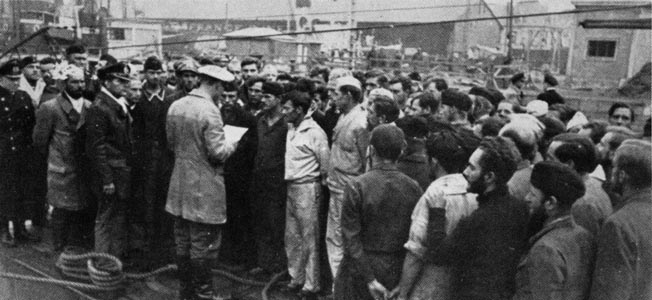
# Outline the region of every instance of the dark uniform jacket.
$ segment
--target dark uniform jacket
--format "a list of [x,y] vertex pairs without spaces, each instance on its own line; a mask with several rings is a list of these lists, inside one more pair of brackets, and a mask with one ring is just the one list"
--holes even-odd
[[625,300],[652,299],[652,193],[649,187],[641,190],[624,200],[624,205],[604,222],[598,240],[598,249],[590,299],[602,300],[612,299]]
[[132,120],[128,112],[125,112],[119,103],[103,90],[96,98],[88,112],[87,119],[87,135],[86,148],[94,170],[95,182],[93,188],[100,189],[95,192],[101,192],[103,185],[114,183],[118,197],[126,199],[129,189],[132,152],[131,124]]
[[591,277],[593,269],[595,254],[595,245],[593,236],[583,227],[576,224],[569,214],[548,224],[538,233],[530,239],[531,248],[519,264],[516,279],[517,290],[514,300],[544,299],[555,299],[580,300],[587,299],[591,285]]
[[526,230],[529,214],[526,203],[510,196],[507,187],[503,186],[484,194],[478,196],[477,200],[479,207],[469,217],[462,219],[452,233],[444,239],[433,260],[437,265],[451,266],[452,280],[451,291],[454,299],[510,299],[514,292],[514,279],[520,256],[524,253],[527,242]]
[[30,159],[29,154],[32,148],[32,141],[31,137],[33,128],[35,123],[35,115],[30,96],[23,91],[19,90],[12,92],[4,88],[0,87],[0,215],[12,219],[16,219],[19,206],[18,201],[26,197],[29,182],[26,170]]
[[367,283],[375,279],[390,290],[397,286],[400,279],[402,265],[405,255],[405,250],[403,246],[408,240],[412,211],[423,192],[418,183],[399,171],[395,165],[386,165],[382,164],[373,167],[370,171],[354,179],[345,189],[342,211],[342,231],[344,255],[340,272],[336,279],[335,288],[335,299],[372,299],[367,289]]

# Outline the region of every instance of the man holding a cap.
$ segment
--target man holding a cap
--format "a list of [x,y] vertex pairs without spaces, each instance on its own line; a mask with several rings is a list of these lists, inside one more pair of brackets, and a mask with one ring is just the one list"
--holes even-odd
[[87,114],[87,131],[86,148],[91,164],[93,176],[93,183],[91,189],[97,198],[98,211],[95,226],[95,251],[107,253],[120,257],[123,253],[125,244],[126,224],[126,211],[130,196],[132,152],[131,124],[132,120],[129,113],[127,101],[123,98],[123,94],[130,80],[129,75],[130,68],[126,65],[119,63],[103,67],[98,70],[98,77],[102,86],[100,91]]
[[337,79],[333,98],[341,114],[333,133],[333,139],[327,181],[331,196],[329,204],[329,210],[327,223],[326,242],[329,262],[334,279],[338,274],[339,267],[343,256],[343,250],[341,224],[342,203],[344,198],[344,189],[355,177],[364,173],[365,169],[365,161],[370,133],[367,129],[367,116],[365,108],[360,104],[363,98],[360,82],[352,76],[345,76]]
[[224,83],[234,81],[234,76],[224,69],[213,65],[198,67],[200,85],[186,96],[174,102],[168,110],[166,125],[167,145],[174,153],[175,158],[173,171],[169,186],[165,210],[175,217],[174,228],[178,273],[181,284],[180,299],[211,299],[214,295],[211,268],[217,257],[221,242],[221,225],[227,222],[226,207],[226,198],[223,174],[223,163],[234,151],[235,145],[227,143],[220,111],[212,100],[220,97],[224,89]]
[[[13,59],[0,66],[0,231],[2,235],[1,240],[4,245],[15,246],[15,240],[25,236],[23,206],[27,193],[29,179],[24,171],[30,159],[29,155],[32,142],[31,136],[35,121],[34,109],[29,95],[23,91],[18,90],[21,73],[19,60]],[[8,221],[13,221],[15,236],[10,235]]]

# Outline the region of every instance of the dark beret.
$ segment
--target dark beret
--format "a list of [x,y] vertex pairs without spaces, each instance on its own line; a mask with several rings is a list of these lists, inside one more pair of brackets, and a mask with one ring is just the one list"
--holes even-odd
[[556,78],[550,74],[545,74],[544,77],[544,82],[552,86],[557,86],[558,84],[558,82]]
[[24,68],[29,65],[32,64],[38,63],[38,61],[36,57],[32,56],[26,56],[28,57],[24,57],[20,62],[20,67],[23,68]]
[[525,78],[525,74],[521,72],[519,72],[511,77],[510,82],[515,83],[521,80],[524,80]]
[[441,97],[441,103],[450,106],[457,108],[461,111],[468,112],[472,105],[472,101],[469,96],[463,93],[453,89],[447,89],[442,92]]
[[278,97],[283,94],[284,94],[285,90],[283,86],[280,84],[276,82],[264,82],[262,88],[262,93],[265,94],[271,94],[277,97]]
[[21,65],[18,59],[11,59],[0,66],[0,76],[6,76],[12,78],[17,78],[21,76]]
[[157,57],[153,56],[149,56],[145,61],[143,67],[143,71],[152,70],[162,70],[162,64],[160,60]]
[[129,76],[130,74],[130,67],[123,63],[115,63],[117,64],[108,65],[102,68],[97,71],[97,75],[100,80],[109,80],[113,78],[122,79],[120,80],[129,81],[131,80]]
[[66,55],[77,54],[81,54],[86,53],[86,50],[84,46],[83,45],[75,44],[77,45],[72,45],[67,48],[66,51]]
[[585,194],[585,185],[580,175],[570,167],[562,163],[551,161],[544,161],[536,164],[532,170],[530,182],[536,188],[540,190],[546,195],[556,197],[562,207],[570,207],[574,202]]

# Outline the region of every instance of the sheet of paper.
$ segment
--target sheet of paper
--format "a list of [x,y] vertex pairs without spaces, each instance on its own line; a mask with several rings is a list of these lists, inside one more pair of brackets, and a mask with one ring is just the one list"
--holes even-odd
[[248,128],[229,125],[225,125],[223,129],[224,129],[225,135],[225,139],[227,144],[234,144],[238,142],[246,132],[247,132]]

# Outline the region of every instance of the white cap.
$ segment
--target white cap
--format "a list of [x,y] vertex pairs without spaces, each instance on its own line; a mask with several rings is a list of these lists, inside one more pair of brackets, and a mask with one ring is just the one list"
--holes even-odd
[[215,65],[206,65],[201,67],[200,66],[197,70],[197,74],[201,74],[226,82],[230,82],[234,80],[236,80],[235,79],[234,75],[229,72],[225,69],[217,66]]
[[549,109],[549,106],[547,102],[540,100],[534,100],[530,102],[529,102],[526,107],[527,113],[532,115],[536,117],[540,117],[547,114]]
[[361,85],[359,81],[355,78],[352,76],[345,76],[337,79],[336,88],[339,89],[340,87],[347,86],[351,86],[356,88],[361,91]]
[[383,88],[376,88],[372,90],[371,90],[369,94],[369,98],[372,99],[373,99],[378,96],[384,96],[389,98],[390,99],[394,100],[394,95],[390,90]]

